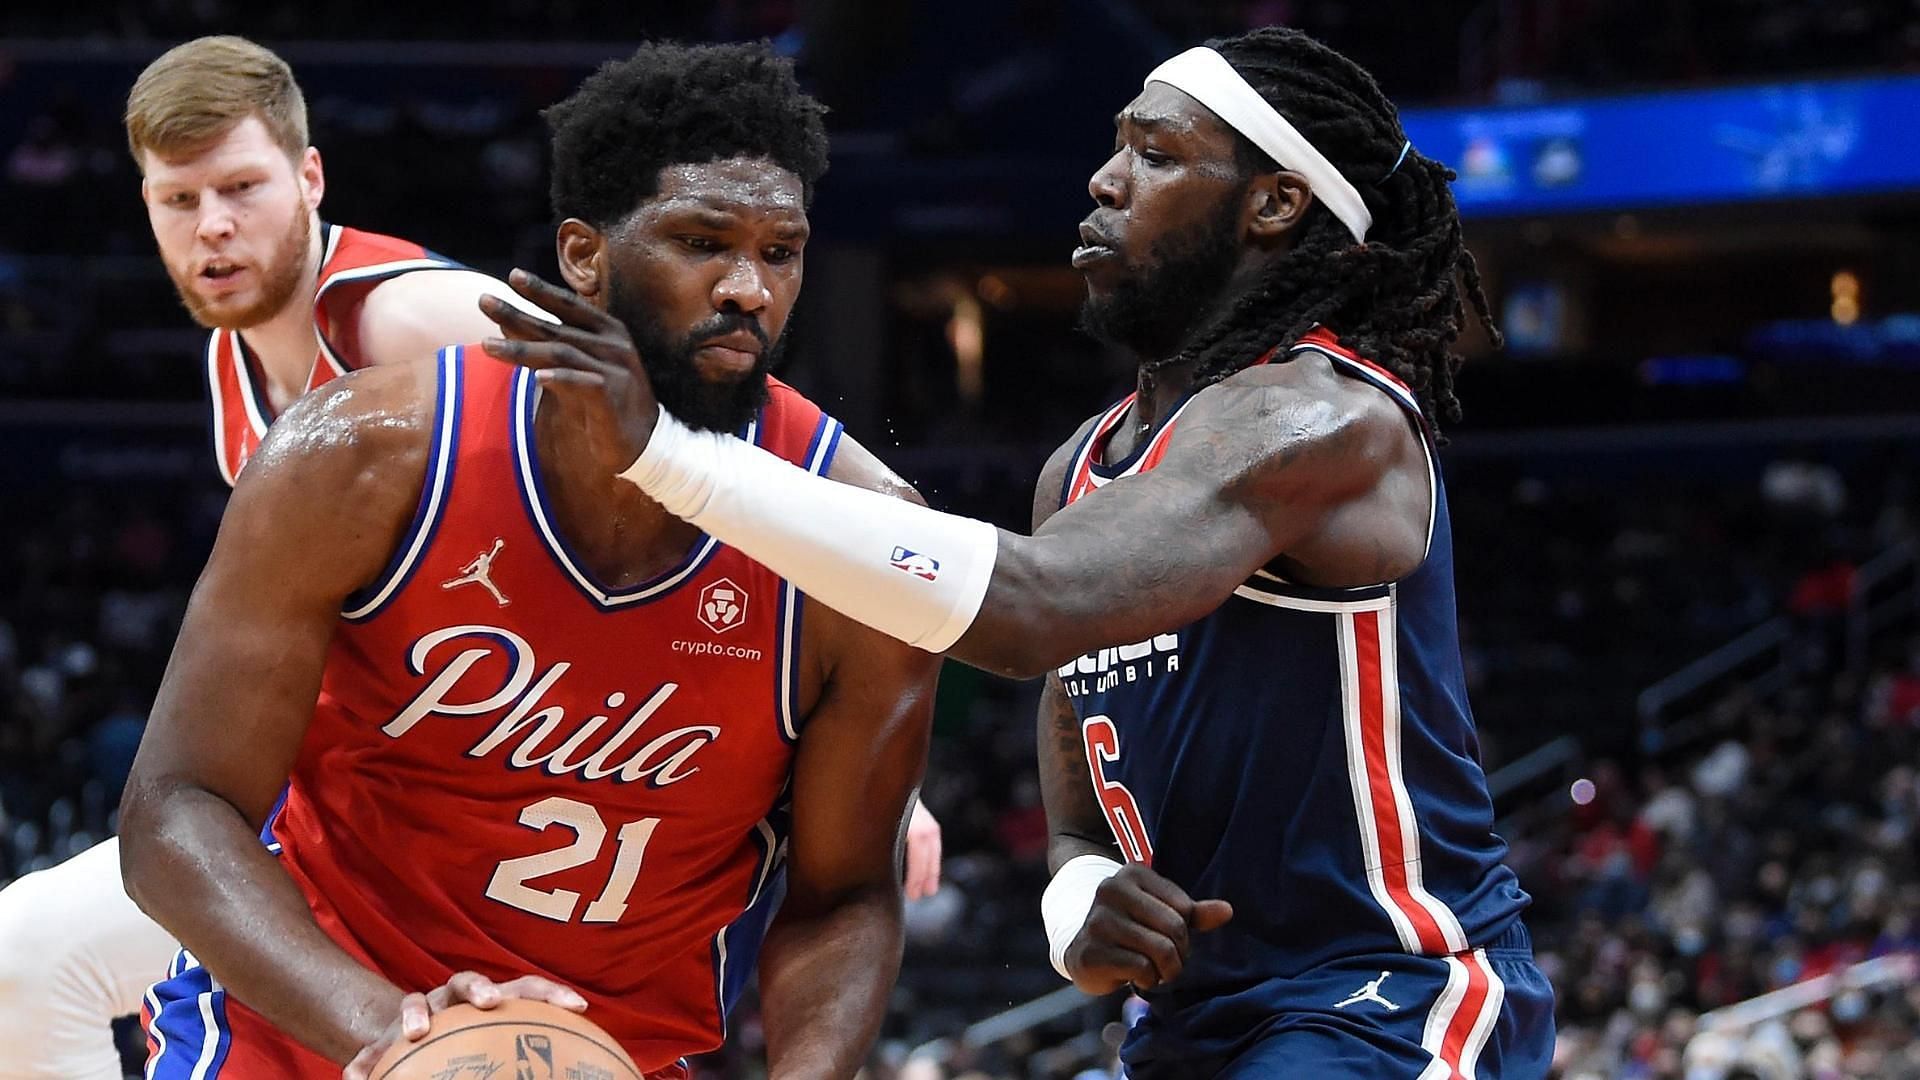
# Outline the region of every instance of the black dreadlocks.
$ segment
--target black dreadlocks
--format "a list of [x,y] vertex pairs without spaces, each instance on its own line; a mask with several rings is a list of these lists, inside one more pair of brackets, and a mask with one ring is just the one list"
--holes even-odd
[[[1195,386],[1213,384],[1246,367],[1274,346],[1290,346],[1317,322],[1333,330],[1345,345],[1392,371],[1413,387],[1430,422],[1459,420],[1453,379],[1462,359],[1451,350],[1465,315],[1461,291],[1498,346],[1502,339],[1493,323],[1473,256],[1464,247],[1458,214],[1449,186],[1455,172],[1413,150],[1394,168],[1406,141],[1395,108],[1368,73],[1347,58],[1295,29],[1270,27],[1208,43],[1356,186],[1374,219],[1365,244],[1356,244],[1345,226],[1317,201],[1307,212],[1295,247],[1261,280],[1195,333],[1174,361],[1195,363]],[[1279,166],[1243,136],[1236,135],[1243,168],[1274,172]]]

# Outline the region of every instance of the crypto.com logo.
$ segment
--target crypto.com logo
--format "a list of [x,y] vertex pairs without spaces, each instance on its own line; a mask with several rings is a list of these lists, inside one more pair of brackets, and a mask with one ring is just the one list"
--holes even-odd
[[701,623],[716,634],[732,630],[743,624],[748,601],[745,591],[726,577],[705,586],[700,592],[697,615]]

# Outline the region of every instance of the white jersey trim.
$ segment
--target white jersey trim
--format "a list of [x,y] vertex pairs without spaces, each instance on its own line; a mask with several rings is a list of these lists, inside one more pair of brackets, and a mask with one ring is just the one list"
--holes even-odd
[[[1418,1080],[1452,1080],[1456,1075],[1475,1080],[1478,1060],[1488,1043],[1504,1003],[1504,984],[1487,959],[1483,948],[1444,957],[1448,972],[1447,983],[1428,1014],[1424,1025],[1421,1046],[1432,1059],[1419,1075]],[[1474,971],[1479,971],[1486,981],[1484,995],[1457,1050],[1449,1054],[1446,1046],[1449,1034],[1459,1027]]]
[[[543,493],[532,458],[533,418],[538,402],[538,385],[529,369],[521,369],[514,374],[513,403],[513,449],[524,502],[548,552],[579,589],[602,608],[612,609],[652,599],[668,592],[699,572],[721,545],[716,538],[706,534],[683,564],[665,577],[631,591],[608,591],[593,581],[571,557],[548,516]],[[757,417],[740,436],[747,442],[757,442],[759,426]]]
[[342,613],[350,622],[363,620],[378,612],[409,577],[424,551],[441,515],[449,487],[457,440],[457,426],[462,394],[460,348],[451,346],[439,352],[439,374],[438,409],[434,455],[429,467],[423,508],[404,541],[403,553],[371,588],[373,594],[363,603]]
[[[146,1064],[144,1074],[145,1080],[154,1080],[155,1073],[166,1054],[168,1041],[163,1031],[157,1023],[149,1021],[147,1025],[147,1032],[154,1042],[154,1048]],[[160,1014],[161,1006],[155,991],[159,984],[155,983],[145,996],[144,1003],[146,1012],[149,1017],[157,1018]]]
[[[351,370],[337,354],[319,327],[318,313],[321,302],[328,290],[335,286],[363,279],[394,276],[411,271],[435,269],[448,270],[467,268],[448,261],[424,258],[417,258],[369,265],[336,272],[321,280],[317,289],[315,299],[315,335],[319,348],[319,356],[333,371],[336,377]],[[330,246],[326,261],[331,261],[332,253]]]
[[1469,956],[1480,965],[1488,980],[1487,995],[1460,1055],[1459,1069],[1467,1080],[1475,1080],[1478,1058],[1490,1040],[1494,1027],[1503,1008],[1505,989],[1504,982],[1494,970],[1483,949],[1476,949]]
[[1357,667],[1355,625],[1350,615],[1343,615],[1335,624],[1342,679],[1341,695],[1345,749],[1368,889],[1391,923],[1403,950],[1413,954],[1421,951],[1418,935],[1410,920],[1389,894],[1382,869],[1383,862],[1369,781],[1358,695],[1361,675]]
[[345,228],[336,224],[326,224],[327,236],[324,243],[320,266],[325,267],[333,258],[337,252],[338,246],[344,235]]
[[[346,373],[350,370],[334,352],[320,328],[319,311],[320,301],[331,278],[322,277],[317,284],[314,303],[315,314],[313,319],[315,337],[318,348],[318,362],[324,362],[332,371],[335,378]],[[339,244],[344,235],[345,229],[337,225],[327,225],[327,237],[320,263],[322,270],[334,258]],[[313,373],[310,369],[307,382],[309,390],[313,384]]]
[[216,463],[223,478],[231,488],[237,481],[237,470],[230,458],[227,435],[227,420],[220,374],[220,363],[222,336],[226,331],[216,331],[209,335],[206,358],[206,365],[212,409],[212,431]]
[[262,393],[253,376],[250,365],[246,363],[246,355],[244,343],[238,331],[226,330],[230,345],[227,354],[231,359],[240,388],[243,407],[250,426],[257,437],[264,440],[270,423],[260,407]]
[[1062,508],[1071,500],[1072,492],[1082,477],[1091,475],[1092,456],[1097,452],[1102,439],[1108,435],[1119,417],[1131,404],[1137,395],[1130,395],[1110,407],[1097,419],[1075,454],[1067,472],[1062,494]]
[[[1097,431],[1083,452],[1081,467],[1091,490],[1097,490],[1114,481],[1140,474],[1148,461],[1170,441],[1176,423],[1195,399],[1189,395],[1159,426],[1147,441],[1134,449],[1132,462],[1125,468],[1110,477],[1100,475],[1098,469],[1105,467],[1093,457],[1098,453],[1101,432]],[[1102,426],[1108,425],[1110,419],[1103,419]],[[1124,402],[1117,409],[1132,403]]]
[[[1364,612],[1348,608],[1337,613],[1335,632],[1342,678],[1341,699],[1346,756],[1368,888],[1396,931],[1403,948],[1410,953],[1443,954],[1467,949],[1466,934],[1454,913],[1424,886],[1421,870],[1420,830],[1403,774],[1397,656],[1396,593],[1390,589],[1386,606],[1379,608],[1367,627],[1360,622]],[[1376,689],[1380,695],[1380,756],[1385,760],[1374,761],[1368,745],[1363,697]],[[1397,885],[1387,875],[1385,851],[1389,826],[1399,840],[1399,866],[1405,880]],[[1427,942],[1413,921],[1415,907],[1432,921],[1440,939]],[[1392,814],[1392,822],[1379,821],[1375,806],[1384,801]],[[1370,645],[1377,662],[1361,664],[1361,645]],[[1375,768],[1385,773],[1386,791],[1376,790]],[[1373,635],[1371,641],[1362,642],[1361,634]]]
[[1302,341],[1297,343],[1288,351],[1291,356],[1303,351],[1311,350],[1349,369],[1388,393],[1417,415],[1423,415],[1418,400],[1407,386],[1399,380],[1355,359],[1347,357],[1320,344]]
[[1394,602],[1391,594],[1347,601],[1311,599],[1262,591],[1245,584],[1235,588],[1234,596],[1279,608],[1316,613],[1349,613],[1361,611],[1385,611],[1391,608]]
[[[1464,930],[1453,911],[1424,887],[1420,841],[1420,831],[1404,776],[1402,745],[1402,713],[1399,692],[1396,607],[1390,605],[1379,619],[1379,647],[1383,712],[1386,719],[1386,764],[1407,860],[1407,887],[1413,898],[1439,925],[1446,945],[1452,951],[1464,950],[1469,946]],[[1390,593],[1390,601],[1397,600],[1397,595]]]
[[716,1005],[722,1039],[728,1035],[728,1015],[725,999],[726,970],[729,957],[725,938],[743,916],[751,912],[760,899],[763,891],[780,857],[781,845],[778,837],[768,820],[764,817],[754,824],[762,849],[762,858],[746,903],[739,916],[719,929],[713,938],[715,954],[714,985]]
[[786,579],[781,579],[779,587],[780,615],[778,646],[780,655],[779,684],[776,690],[782,736],[789,742],[796,742],[799,737],[796,696],[797,682],[795,675],[799,645],[800,605],[803,597]]

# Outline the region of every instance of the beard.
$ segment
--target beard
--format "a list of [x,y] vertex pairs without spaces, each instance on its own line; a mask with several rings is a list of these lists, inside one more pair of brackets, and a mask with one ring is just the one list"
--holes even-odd
[[[609,282],[608,311],[628,328],[659,403],[682,422],[695,429],[735,433],[753,419],[769,397],[768,375],[785,351],[786,333],[770,342],[758,321],[745,313],[719,312],[677,338],[654,316],[653,308],[615,276]],[[743,330],[757,337],[762,347],[752,369],[740,378],[720,382],[703,378],[696,365],[695,353],[712,339]]]
[[258,299],[243,308],[233,309],[219,302],[209,302],[193,289],[194,275],[189,271],[180,271],[168,263],[166,268],[181,302],[196,323],[206,329],[244,330],[259,325],[279,313],[298,291],[308,272],[306,260],[312,236],[312,216],[303,203],[296,206],[292,222],[273,261],[258,268],[261,281]]
[[1187,228],[1159,239],[1149,250],[1147,262],[1132,275],[1116,284],[1104,295],[1089,294],[1080,311],[1080,328],[1097,340],[1135,354],[1147,367],[1172,361],[1183,344],[1216,307],[1239,261],[1238,226],[1239,207],[1235,199],[1225,197],[1211,215]]

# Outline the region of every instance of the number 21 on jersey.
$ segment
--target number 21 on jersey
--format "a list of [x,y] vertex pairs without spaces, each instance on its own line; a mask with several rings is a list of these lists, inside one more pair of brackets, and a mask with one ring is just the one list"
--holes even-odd
[[1094,789],[1120,849],[1129,861],[1152,865],[1152,848],[1141,812],[1133,795],[1123,783],[1107,778],[1107,766],[1118,762],[1120,753],[1117,728],[1108,716],[1094,715],[1086,718],[1082,725],[1087,758]]
[[[564,889],[542,890],[524,884],[529,880],[596,861],[607,835],[607,827],[595,807],[573,800],[553,796],[525,807],[518,816],[520,824],[542,831],[557,825],[573,832],[574,840],[565,846],[533,855],[509,859],[498,864],[485,892],[489,898],[554,921],[572,921],[581,894]],[[580,921],[587,923],[616,922],[626,911],[628,898],[639,873],[646,849],[660,818],[645,818],[623,824],[617,832],[615,862],[602,894],[586,906]]]

